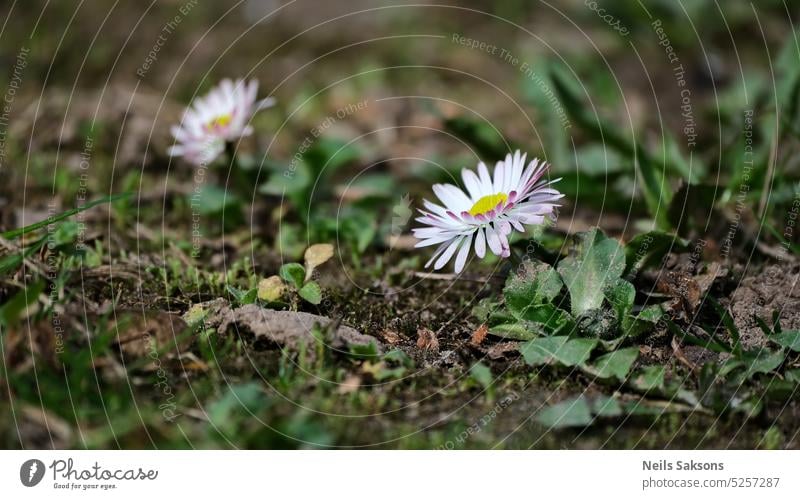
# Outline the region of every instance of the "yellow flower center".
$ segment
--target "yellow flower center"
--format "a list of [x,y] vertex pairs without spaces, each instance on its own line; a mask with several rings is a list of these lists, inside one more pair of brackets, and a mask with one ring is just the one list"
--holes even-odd
[[211,120],[206,126],[211,129],[224,127],[230,123],[232,119],[231,114],[226,114],[217,117]]
[[505,193],[499,193],[481,197],[472,207],[469,211],[469,215],[475,216],[483,214],[490,211],[498,205],[499,203],[507,201],[508,197]]

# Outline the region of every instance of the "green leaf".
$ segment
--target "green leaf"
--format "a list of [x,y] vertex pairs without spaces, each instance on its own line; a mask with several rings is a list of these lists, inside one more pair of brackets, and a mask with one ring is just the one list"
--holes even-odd
[[661,135],[663,136],[662,148],[658,148],[656,154],[665,156],[665,166],[668,171],[674,175],[679,175],[687,182],[691,184],[699,182],[705,175],[705,166],[703,161],[698,160],[696,156],[692,158],[691,164],[671,134],[668,132]]
[[719,369],[719,376],[724,377],[730,373],[741,369],[745,369],[741,373],[742,379],[748,379],[757,374],[766,374],[771,372],[778,368],[785,360],[785,355],[783,351],[777,351],[773,352],[763,349],[758,351],[748,352],[744,352],[742,356],[734,357],[728,359],[722,363]]
[[590,365],[586,366],[589,373],[599,378],[605,379],[615,377],[622,381],[626,378],[639,353],[638,347],[631,347],[611,352],[600,357]]
[[362,152],[356,143],[351,141],[346,141],[336,138],[320,137],[308,150],[303,157],[313,172],[317,175],[330,175],[343,166],[359,160],[362,156]]
[[302,289],[305,278],[305,269],[301,264],[295,263],[288,263],[281,266],[279,270],[279,274],[285,281],[294,285],[297,290]]
[[39,281],[26,287],[19,291],[10,299],[0,307],[0,323],[4,324],[7,326],[14,324],[36,303],[44,288],[44,281]]
[[796,352],[800,352],[800,330],[791,330],[769,336],[769,339],[780,346],[787,348]]
[[322,294],[320,286],[316,282],[310,281],[304,285],[298,292],[301,298],[310,303],[317,305],[322,302]]
[[373,359],[378,356],[378,351],[376,343],[373,340],[368,343],[364,344],[349,344],[349,353],[352,357],[365,360],[369,359]]
[[601,179],[612,173],[618,173],[628,166],[624,166],[625,161],[616,150],[606,147],[599,143],[593,143],[582,147],[577,151],[579,171],[583,173]]
[[633,330],[628,333],[631,334],[639,334],[646,328],[650,328],[659,322],[664,315],[664,312],[660,305],[656,304],[643,308],[635,318],[632,326]]
[[772,372],[780,366],[785,359],[785,355],[783,351],[771,352],[767,350],[760,350],[756,353],[747,353],[741,358],[745,365],[746,369],[746,376],[750,377],[756,374],[764,374]]
[[[304,161],[298,161],[293,163],[289,166],[272,168],[268,181],[263,184],[259,187],[259,193],[274,196],[288,196],[298,193],[304,193],[307,188],[312,184],[312,177],[308,167]],[[290,169],[293,165],[294,169]]]
[[665,378],[665,366],[647,366],[639,369],[630,381],[634,388],[641,391],[660,390],[664,390]]
[[732,317],[726,308],[722,307],[718,301],[709,295],[707,298],[720,316],[724,324],[730,333],[732,350],[738,355],[742,355],[742,347],[738,328],[735,324]]
[[623,410],[619,403],[615,398],[606,396],[599,396],[591,402],[591,409],[595,417],[609,418],[618,417],[623,415]]
[[249,290],[242,290],[229,285],[227,288],[228,293],[233,296],[236,301],[238,305],[245,305],[254,303],[257,297],[258,290],[256,288]]
[[611,305],[615,312],[619,323],[622,324],[628,319],[633,307],[635,298],[635,288],[631,283],[622,279],[618,279],[616,283],[609,287],[605,292],[605,296]]
[[658,264],[668,252],[688,248],[688,241],[680,238],[673,234],[662,231],[655,230],[637,235],[625,245],[626,265],[626,275],[632,274],[634,275],[643,269],[649,266]]
[[399,349],[395,349],[388,352],[382,357],[384,361],[397,363],[405,367],[410,368],[414,367],[414,362],[406,353]]
[[575,366],[584,363],[589,359],[591,352],[597,345],[598,340],[585,338],[571,339],[566,336],[554,336],[534,339],[520,346],[519,350],[527,364],[533,366],[551,364],[557,362],[568,367]]
[[0,233],[0,237],[11,240],[33,231],[40,229],[74,215],[99,205],[112,202],[129,197],[132,193],[126,192],[105,197],[85,204],[78,208],[71,209],[42,221],[20,228]]
[[526,320],[542,324],[549,334],[560,334],[569,335],[575,328],[575,321],[567,312],[548,303],[534,306],[529,308],[526,312],[523,317]]
[[470,373],[471,377],[486,389],[491,385],[494,379],[490,368],[481,362],[476,362],[470,369]]
[[590,425],[593,420],[590,406],[586,399],[582,396],[577,398],[563,401],[548,407],[539,412],[536,417],[537,422],[549,428],[554,429],[572,427],[581,427]]
[[244,384],[231,386],[223,397],[212,403],[208,409],[209,421],[217,427],[230,428],[234,419],[234,415],[238,413],[244,418],[252,417],[249,413],[259,412],[266,405],[267,399],[260,384],[255,382],[251,382]]
[[519,321],[517,322],[509,322],[498,324],[491,326],[488,332],[492,335],[507,339],[523,341],[531,340],[546,334],[542,325],[525,321]]
[[0,258],[0,276],[3,276],[16,270],[22,263],[24,258],[22,252],[15,252]]
[[617,241],[606,237],[597,228],[580,235],[580,241],[576,255],[570,256],[562,260],[558,266],[558,271],[567,287],[571,298],[572,312],[573,316],[578,316],[585,312],[602,306],[605,289],[611,285],[616,284],[624,271],[625,261],[623,250]]
[[539,262],[525,262],[519,272],[510,276],[503,291],[508,308],[517,315],[521,316],[529,306],[552,302],[562,289],[562,281],[555,269],[545,263]]
[[239,201],[235,194],[230,191],[223,189],[212,184],[205,184],[199,188],[198,194],[193,194],[190,201],[193,206],[197,206],[199,213],[206,216],[217,215],[226,211],[226,209],[233,209],[239,207]]

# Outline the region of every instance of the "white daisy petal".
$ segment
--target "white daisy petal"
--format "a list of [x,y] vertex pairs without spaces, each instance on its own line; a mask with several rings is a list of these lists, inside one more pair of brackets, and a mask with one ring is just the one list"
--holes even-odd
[[519,151],[506,155],[504,160],[497,163],[491,175],[484,162],[478,162],[477,173],[468,169],[462,170],[463,189],[450,184],[437,184],[432,187],[441,205],[423,199],[424,209],[419,209],[421,216],[415,219],[424,226],[413,230],[414,236],[419,240],[415,247],[438,246],[426,266],[434,265],[435,270],[441,269],[456,256],[454,267],[457,273],[462,271],[473,248],[477,257],[483,259],[486,254],[486,247],[496,255],[505,258],[511,256],[509,237],[514,231],[525,232],[525,225],[543,224],[547,218],[555,220],[559,200],[564,196],[552,187],[555,182],[544,178],[549,165],[534,158],[526,165],[527,155]]
[[446,249],[437,260],[434,266],[434,270],[439,270],[445,266],[450,260],[459,246],[459,244],[463,241],[463,237],[453,240]]
[[499,236],[494,228],[490,226],[487,226],[486,229],[487,242],[490,249],[494,254],[500,256],[502,252],[502,247]]
[[456,258],[455,265],[454,269],[456,273],[460,273],[463,269],[465,265],[469,252],[469,250],[472,244],[472,235],[470,235],[465,238]]
[[258,86],[257,80],[246,81],[241,79],[235,81],[225,78],[207,94],[194,99],[190,107],[185,110],[180,125],[172,127],[171,132],[177,143],[169,150],[172,156],[182,156],[185,160],[198,166],[210,163],[223,152],[225,142],[233,142],[242,137],[252,134],[253,130],[249,122],[255,112],[274,103],[274,99],[266,99],[258,103],[256,102]]
[[464,169],[462,172],[462,178],[471,198],[471,200],[473,203],[482,197],[481,190],[481,185],[479,177],[472,171],[468,169]]
[[484,231],[483,229],[479,229],[476,231],[475,244],[475,251],[477,256],[481,259],[485,258],[486,247],[486,243]]

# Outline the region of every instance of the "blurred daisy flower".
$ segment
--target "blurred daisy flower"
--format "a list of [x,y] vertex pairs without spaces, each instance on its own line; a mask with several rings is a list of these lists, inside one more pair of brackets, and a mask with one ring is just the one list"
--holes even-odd
[[433,190],[443,206],[424,200],[424,209],[419,210],[423,215],[415,220],[428,226],[414,229],[414,236],[420,240],[415,247],[439,245],[432,257],[426,264],[426,268],[433,264],[435,270],[442,269],[456,254],[455,271],[460,272],[464,267],[472,245],[479,259],[485,256],[487,245],[494,254],[506,258],[510,256],[508,237],[513,228],[523,233],[526,225],[542,225],[546,217],[554,220],[558,200],[564,196],[550,186],[558,181],[543,178],[549,167],[548,163],[534,159],[526,166],[526,155],[517,151],[497,163],[492,178],[485,164],[480,162],[476,173],[468,169],[462,170],[462,176],[467,192],[451,184],[435,184]]
[[190,163],[200,166],[206,165],[218,157],[225,150],[225,144],[251,134],[253,130],[248,123],[254,114],[258,111],[272,106],[275,102],[272,97],[257,102],[258,81],[253,79],[248,82],[240,78],[234,82],[229,79],[225,79],[205,96],[196,98],[184,113],[180,126],[173,126],[171,130],[177,143],[168,149],[169,156],[181,156]]

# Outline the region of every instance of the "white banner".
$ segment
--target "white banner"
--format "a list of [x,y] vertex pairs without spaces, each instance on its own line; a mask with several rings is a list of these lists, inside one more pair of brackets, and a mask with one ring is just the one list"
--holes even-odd
[[268,497],[354,498],[367,496],[385,498],[434,497],[452,498],[523,497],[701,497],[705,498],[724,497],[800,497],[800,451],[357,451],[1,451],[0,495],[4,498],[102,497],[117,498],[169,497],[164,494],[185,494],[189,497]]

